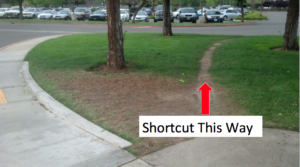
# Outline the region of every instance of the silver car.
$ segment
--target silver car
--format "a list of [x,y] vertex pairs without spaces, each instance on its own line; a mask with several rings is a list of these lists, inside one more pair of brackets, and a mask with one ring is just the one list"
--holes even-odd
[[3,18],[5,12],[10,10],[8,9],[10,8],[0,8],[0,18]]
[[224,10],[220,12],[224,15],[223,18],[224,21],[228,20],[232,20],[236,18],[237,17],[241,16],[241,13],[237,12],[233,10]]
[[71,20],[71,13],[69,11],[65,10],[60,10],[60,11],[56,13],[58,14],[53,15],[53,19],[60,20]]
[[[139,12],[138,12],[135,18],[135,21],[139,22],[137,21],[145,22],[149,22],[148,14],[145,12],[141,11]],[[130,19],[133,19],[133,15],[132,18]]]
[[197,16],[195,10],[192,8],[185,8],[180,11],[180,15],[179,19],[180,23],[185,22],[191,22],[196,23],[197,19]]
[[79,8],[75,8],[74,12],[78,21],[81,20],[83,21],[89,18],[90,14],[92,13],[90,9],[88,8],[83,8],[77,7]]
[[51,20],[53,17],[54,14],[55,16],[56,12],[55,10],[45,10],[40,14],[38,15],[38,19],[47,19]]
[[23,18],[29,18],[34,19],[32,18],[37,18],[37,17],[41,12],[39,9],[35,8],[30,8],[26,9],[23,13]]

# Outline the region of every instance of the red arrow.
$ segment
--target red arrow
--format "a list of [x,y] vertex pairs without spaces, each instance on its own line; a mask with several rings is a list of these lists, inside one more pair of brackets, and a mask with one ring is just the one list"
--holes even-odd
[[208,115],[210,114],[209,107],[209,101],[210,103],[209,96],[209,91],[212,90],[214,90],[206,83],[205,83],[197,90],[200,91],[201,91],[201,114],[204,115]]

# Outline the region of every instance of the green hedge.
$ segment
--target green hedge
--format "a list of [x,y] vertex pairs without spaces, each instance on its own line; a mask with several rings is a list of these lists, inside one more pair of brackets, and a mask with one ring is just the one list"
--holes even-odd
[[[268,17],[265,15],[260,16],[260,12],[256,11],[251,11],[251,13],[245,13],[244,18],[244,20],[268,20]],[[236,20],[241,20],[241,17],[237,17],[237,18],[234,19]]]

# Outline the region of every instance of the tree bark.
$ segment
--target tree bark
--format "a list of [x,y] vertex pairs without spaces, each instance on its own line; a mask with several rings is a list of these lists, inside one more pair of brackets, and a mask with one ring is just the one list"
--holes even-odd
[[242,1],[240,7],[241,5],[241,14],[242,14],[241,18],[241,22],[244,22],[244,14],[243,3]]
[[260,12],[260,16],[262,16],[262,14],[263,4],[264,0],[261,0]]
[[23,0],[18,0],[19,8],[20,12],[19,17],[20,20],[23,20],[23,11],[22,4]]
[[111,70],[120,70],[125,68],[125,63],[123,45],[123,35],[122,26],[120,18],[120,0],[108,0],[110,1],[106,1],[108,20],[107,18],[108,26],[108,34],[109,48],[107,56],[107,68]]
[[298,24],[299,16],[299,0],[290,0],[289,2],[286,21],[285,27],[284,40],[284,42],[282,48],[285,50],[299,50],[299,47],[297,39]]
[[170,0],[163,0],[163,23],[164,21],[163,28],[163,36],[171,36],[173,35],[172,32],[171,18],[170,15]]
[[[135,12],[132,18],[132,21],[130,22],[135,23],[135,18],[139,10],[143,7],[144,7],[145,3],[146,5],[146,0],[142,0],[142,3],[139,7]],[[131,19],[131,18],[130,17],[130,19]]]

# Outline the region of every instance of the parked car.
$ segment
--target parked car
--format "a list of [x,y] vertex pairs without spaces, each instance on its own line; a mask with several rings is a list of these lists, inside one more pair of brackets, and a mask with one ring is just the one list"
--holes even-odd
[[209,10],[211,9],[205,8],[201,9],[200,9],[196,12],[199,14],[203,15],[204,14]]
[[179,19],[179,17],[180,11],[184,8],[178,8],[174,13],[173,11],[173,16],[174,18]]
[[225,10],[220,12],[224,15],[223,18],[224,21],[228,20],[232,20],[236,18],[237,17],[241,16],[241,13],[237,12],[233,10]]
[[139,7],[133,6],[135,7],[130,7],[129,12],[130,20],[132,17],[135,13],[138,8]]
[[107,10],[105,9],[100,10],[104,12],[105,12],[106,16],[107,14]]
[[94,20],[106,21],[107,19],[107,14],[103,11],[98,10],[98,11],[93,12],[89,17],[89,21],[96,21]]
[[77,7],[79,8],[75,8],[74,12],[76,16],[78,21],[81,20],[83,21],[89,18],[90,14],[92,13],[90,9],[88,8],[83,8]]
[[[241,8],[234,8],[233,10],[237,12],[241,13]],[[244,13],[250,13],[250,11],[248,9],[244,8],[243,7]]]
[[3,18],[5,12],[10,10],[8,9],[10,8],[0,8],[0,18]]
[[52,9],[55,10],[56,12],[60,12],[58,11],[62,10],[61,6],[60,8],[56,8]]
[[151,16],[152,15],[152,11],[151,8],[142,8],[142,10],[140,10],[146,12],[148,16]]
[[126,21],[125,22],[130,20],[129,13],[124,9],[120,9],[120,17],[122,21]]
[[219,22],[223,23],[223,18],[224,16],[220,11],[216,10],[210,10],[206,12],[204,16],[205,16],[205,23],[212,22]]
[[[149,22],[149,19],[147,13],[143,11],[139,11],[141,12],[138,12],[135,18],[135,21],[139,22],[137,21],[145,22]],[[132,17],[131,19],[133,19]]]
[[219,10],[226,10],[230,8],[233,8],[229,5],[224,5],[220,7]]
[[40,9],[36,8],[27,8],[23,13],[23,18],[29,18],[34,19],[32,18],[37,18],[37,16],[41,13]]
[[[197,11],[196,13],[195,11],[197,19],[199,19],[199,16],[203,15],[202,14],[200,9],[200,12]],[[180,19],[180,12],[178,15],[178,19]],[[183,7],[183,9],[184,9],[184,8]],[[193,9],[194,9],[194,8],[193,7]]]
[[185,8],[180,11],[180,16],[179,21],[180,23],[185,22],[191,22],[196,23],[197,19],[197,16],[195,11],[194,8]]
[[[6,18],[19,18],[20,13],[20,9],[19,6],[14,6],[10,8],[9,11],[7,11],[5,12],[3,17]],[[23,6],[22,9],[23,7],[23,12],[25,10]]]
[[[163,21],[163,5],[158,5],[156,8],[156,10],[154,16],[154,22],[161,21]],[[172,11],[170,10],[171,23],[172,22],[174,22],[174,19]]]
[[53,19],[58,20],[71,20],[71,15],[70,11],[65,10],[61,10],[58,12],[54,15],[53,14]]
[[69,12],[71,14],[73,14],[73,10],[72,12],[71,8],[63,8],[63,10],[65,10]]
[[40,14],[39,14],[37,18],[40,19],[47,19],[51,20],[53,17],[54,14],[55,16],[56,12],[55,10],[45,10]]

